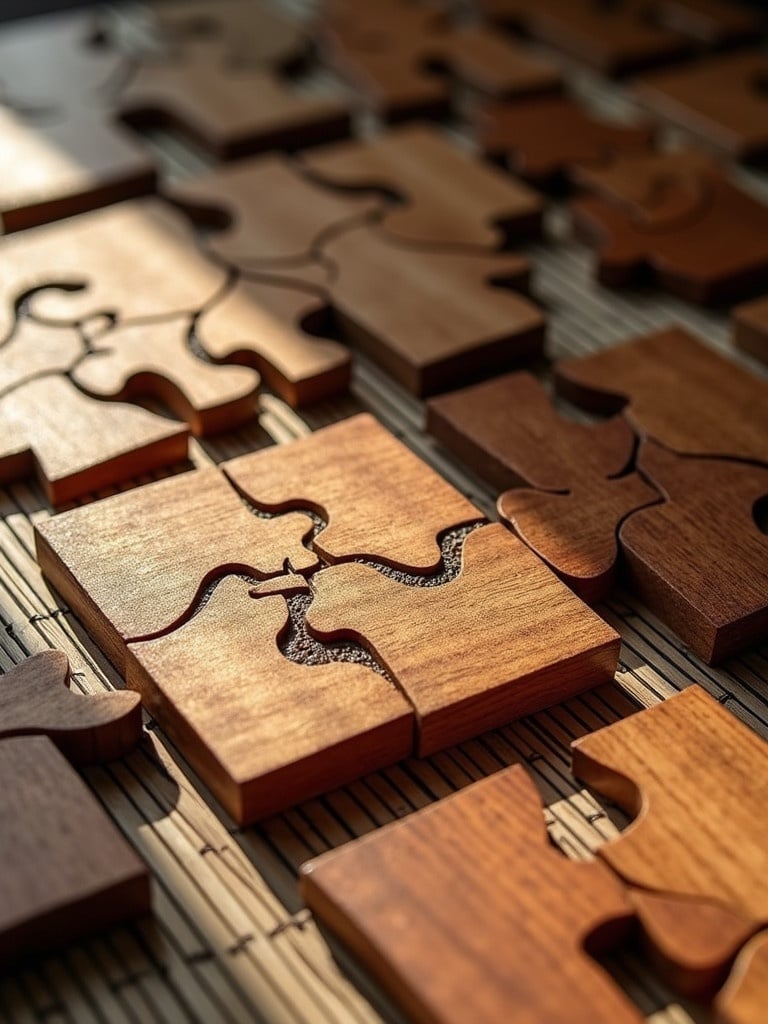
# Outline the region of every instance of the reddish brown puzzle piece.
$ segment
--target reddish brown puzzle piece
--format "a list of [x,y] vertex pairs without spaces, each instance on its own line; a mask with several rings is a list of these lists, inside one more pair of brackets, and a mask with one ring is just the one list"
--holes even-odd
[[734,344],[739,348],[765,363],[768,364],[768,298],[765,297],[743,304],[735,308],[732,313],[732,333]]
[[718,1024],[754,1024],[759,1021],[768,1003],[768,931],[764,931],[752,939],[741,952],[736,961],[732,972],[726,984],[715,1000],[716,1015],[715,1019]]

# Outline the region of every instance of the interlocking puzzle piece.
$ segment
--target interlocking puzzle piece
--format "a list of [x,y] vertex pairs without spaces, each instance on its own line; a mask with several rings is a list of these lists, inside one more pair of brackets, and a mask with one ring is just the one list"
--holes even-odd
[[623,523],[619,535],[633,588],[653,611],[666,621],[699,657],[710,664],[717,663],[768,636],[768,537],[758,528],[753,511],[758,500],[768,496],[768,467],[714,459],[684,459],[654,443],[646,443],[641,449],[637,466],[664,495],[665,503],[635,513]]
[[[621,940],[633,915],[621,886],[599,862],[571,862],[549,845],[539,795],[522,767],[514,766],[468,787],[427,808],[302,866],[301,891],[309,907],[361,960],[415,1022],[461,1024],[468,1020],[523,1020],[545,1024],[638,1024],[642,1017],[590,954],[608,950]],[[550,983],[554,976],[568,979],[568,985]]]
[[4,395],[19,385],[31,379],[56,373],[66,373],[84,353],[84,342],[77,329],[70,327],[53,327],[32,321],[27,318],[20,318],[17,322],[13,333],[0,347],[0,396]]
[[440,116],[450,111],[452,85],[457,83],[489,96],[520,96],[556,90],[560,87],[560,74],[553,64],[534,56],[485,27],[478,25],[454,26],[442,10],[400,2],[390,2],[363,6],[350,0],[329,4],[318,31],[321,48],[332,67],[364,96],[368,106],[389,122],[416,116]]
[[627,208],[637,219],[649,224],[661,226],[677,222],[690,212],[681,201],[672,202],[668,193],[670,185],[688,186],[691,196],[696,196],[700,190],[699,180],[717,172],[720,166],[712,155],[694,148],[670,151],[650,151],[631,154],[620,153],[612,160],[600,166],[574,164],[572,171],[575,183],[600,196]]
[[213,581],[226,574],[241,573],[263,578],[282,574],[287,561],[296,572],[306,572],[318,564],[316,558],[302,543],[312,532],[312,520],[298,512],[270,519],[251,514],[218,469],[206,469],[163,480],[60,515],[37,525],[36,541],[39,561],[49,578],[85,622],[118,669],[124,667],[126,642],[173,630],[188,616]]
[[206,247],[228,263],[238,265],[266,264],[272,269],[281,262],[290,263],[307,256],[316,240],[327,231],[346,221],[373,213],[382,207],[379,197],[342,194],[319,185],[300,172],[296,165],[280,154],[239,160],[234,164],[216,169],[198,178],[176,184],[166,194],[196,220],[213,227],[225,225],[205,238]]
[[652,145],[653,130],[644,126],[627,126],[596,117],[570,97],[543,97],[525,102],[489,105],[481,111],[479,119],[479,143],[484,152],[539,188],[561,188],[569,182],[571,165],[576,164],[603,164],[619,153],[644,151]]
[[554,369],[557,392],[583,408],[599,413],[616,413],[621,407],[637,434],[654,440],[682,455],[714,456],[768,463],[768,383],[710,349],[695,336],[678,327],[640,337],[598,353],[559,362]]
[[[263,594],[255,601],[246,581],[230,577],[221,583],[198,614],[174,632],[155,640],[129,645],[127,683],[142,693],[142,700],[183,747],[186,756],[197,766],[222,804],[238,822],[251,822],[409,756],[413,742],[413,710],[391,681],[363,665],[338,662],[314,665],[294,663],[283,655],[278,645],[291,626],[284,596]],[[202,687],[200,674],[202,665],[209,666]]]
[[369,355],[413,394],[424,396],[465,384],[469,380],[503,370],[542,353],[546,318],[538,306],[511,288],[526,289],[528,277],[527,261],[510,254],[452,251],[447,249],[398,246],[376,227],[364,226],[344,232],[323,246],[323,256],[337,268],[337,275],[327,286],[342,337]]
[[0,677],[0,741],[8,737],[35,734],[48,736],[73,765],[107,761],[123,756],[138,742],[141,731],[141,713],[139,697],[133,692],[119,691],[100,695],[75,693],[69,689],[69,663],[65,654],[54,650],[32,656]]
[[328,563],[364,558],[410,572],[432,574],[442,565],[439,537],[451,528],[482,521],[483,513],[366,413],[316,432],[293,443],[237,458],[225,464],[225,474],[252,505],[265,512],[280,513],[295,509],[310,509],[322,517],[325,525],[312,540],[312,546]]
[[348,189],[379,189],[396,196],[399,202],[388,210],[383,221],[383,231],[398,242],[437,245],[477,246],[488,249],[497,247],[508,237],[523,237],[540,232],[545,201],[526,186],[463,152],[433,128],[418,123],[390,131],[375,138],[335,144],[302,156],[304,166],[326,185]]
[[734,344],[739,348],[767,364],[768,364],[768,297],[763,297],[752,302],[743,304],[735,308],[732,313],[732,327]]
[[634,93],[643,105],[737,159],[762,162],[768,159],[768,100],[764,86],[768,79],[768,57],[761,51],[749,51],[710,59],[705,62],[675,70],[655,73],[641,78],[634,88]]
[[289,149],[337,139],[349,134],[350,114],[343,100],[299,89],[280,76],[277,70],[231,63],[218,42],[203,39],[187,45],[173,55],[142,63],[119,96],[118,105],[123,117],[134,124],[160,123],[178,129],[218,158],[223,159],[273,149]]
[[433,399],[428,403],[427,430],[483,478],[502,491],[496,504],[500,515],[583,599],[591,603],[604,598],[613,583],[617,554],[617,532],[620,524],[632,511],[659,500],[659,495],[635,473],[626,473],[632,464],[636,439],[630,426],[621,416],[593,426],[566,421],[556,412],[540,383],[528,373],[517,373]]
[[[577,235],[599,250],[597,274],[601,282],[614,287],[647,280],[692,302],[707,304],[726,302],[745,297],[764,287],[768,266],[768,207],[734,185],[714,167],[695,174],[690,168],[691,156],[685,154],[665,154],[654,164],[653,158],[623,158],[620,173],[632,175],[634,159],[642,182],[647,188],[644,198],[628,202],[624,199],[588,196],[570,203]],[[591,181],[609,180],[616,170],[610,168],[605,172],[589,170]]]
[[313,578],[314,599],[307,618],[311,632],[324,641],[353,638],[376,653],[413,704],[418,721],[418,755],[422,757],[614,678],[621,638],[604,621],[592,612],[520,541],[498,523],[472,530],[464,542],[460,574],[450,581],[434,587],[409,586],[364,564],[333,565]]
[[24,119],[11,111],[0,108],[0,216],[5,233],[31,227],[153,191],[155,186],[154,162],[149,153],[132,134],[111,121],[109,115],[102,110],[82,108],[54,122]]
[[[766,743],[695,684],[675,697],[573,742],[573,772],[637,818],[618,838],[600,847],[597,854],[622,878],[648,896],[668,897],[676,901],[676,913],[665,912],[664,902],[642,901],[637,905],[640,919],[652,942],[659,936],[674,978],[682,973],[690,988],[698,969],[700,990],[708,991],[723,978],[733,952],[734,914],[742,917],[742,943],[768,920],[768,882],[765,871],[765,837],[768,826],[766,792],[768,761]],[[719,907],[726,915],[720,961],[711,960],[703,970],[698,958],[701,948],[715,948]],[[703,930],[699,903],[710,907],[709,929]]]
[[768,1000],[768,932],[762,932],[751,940],[737,958],[734,968],[726,984],[715,1000],[717,1024],[756,1024],[764,1013]]

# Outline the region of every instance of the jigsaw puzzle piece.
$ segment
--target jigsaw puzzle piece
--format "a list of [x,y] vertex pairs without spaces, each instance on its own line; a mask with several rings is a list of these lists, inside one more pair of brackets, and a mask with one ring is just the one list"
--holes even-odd
[[83,495],[132,478],[142,473],[184,461],[187,456],[188,427],[132,406],[95,400],[81,393],[67,377],[54,374],[30,379],[0,396],[0,484],[23,479],[36,471],[51,504],[58,505]]
[[273,513],[297,509],[310,509],[321,516],[326,524],[315,536],[312,547],[331,563],[366,558],[406,571],[429,574],[439,571],[442,561],[439,537],[449,529],[484,519],[480,511],[368,414],[361,414],[285,445],[242,456],[225,464],[223,469],[238,490],[257,508]]
[[149,152],[133,135],[117,124],[113,124],[107,112],[83,107],[52,123],[25,119],[9,110],[0,108],[0,217],[5,233],[17,231],[151,192],[155,189],[155,166]]
[[68,327],[54,327],[24,318],[17,321],[12,334],[4,344],[0,344],[0,397],[24,382],[40,376],[58,373],[65,374],[84,353],[84,343],[77,329]]
[[[218,586],[206,604],[190,621],[162,638],[128,645],[127,683],[141,692],[143,702],[177,741],[229,813],[241,824],[247,824],[409,756],[413,743],[413,710],[390,681],[363,665],[347,663],[303,664],[285,658],[278,645],[292,627],[284,595],[250,597],[248,582],[230,577]],[[201,687],[201,665],[210,665],[210,675]]]
[[173,319],[116,326],[91,340],[88,354],[73,371],[73,380],[84,390],[98,397],[131,401],[152,396],[165,402],[181,420],[186,421],[194,434],[200,436],[235,427],[254,418],[259,375],[243,367],[213,365],[195,356],[190,349],[189,340],[194,330],[193,317],[185,316]]
[[739,349],[768,364],[768,297],[763,297],[750,303],[745,303],[735,308],[732,313],[732,334],[734,343]]
[[185,217],[157,198],[121,203],[18,234],[0,240],[0,266],[2,270],[2,290],[0,294],[0,339],[9,336],[15,319],[16,300],[30,292],[29,309],[32,316],[52,323],[71,324],[105,314],[123,321],[133,319],[157,319],[184,312],[197,312],[224,287],[228,273],[197,250],[194,235]]
[[768,463],[768,383],[710,349],[692,334],[678,327],[640,337],[589,356],[562,361],[555,366],[555,383],[559,393],[581,407],[597,413],[614,413],[624,406],[624,414],[640,436],[653,439],[682,455],[713,456]]
[[756,1024],[763,1014],[768,1003],[768,931],[764,931],[751,940],[737,958],[734,968],[726,984],[715,1000],[716,1016],[716,1024]]
[[538,188],[558,190],[570,182],[572,165],[577,164],[604,164],[619,154],[641,152],[651,148],[654,132],[647,126],[629,126],[605,120],[592,114],[571,98],[558,96],[535,99],[525,102],[489,105],[482,110],[478,119],[479,143],[483,152]]
[[276,154],[243,160],[213,170],[201,177],[176,184],[165,194],[196,220],[215,229],[205,240],[206,248],[227,262],[236,265],[289,263],[307,256],[315,243],[325,232],[346,221],[374,213],[382,207],[382,201],[376,196],[341,194],[319,185],[303,174],[298,166],[283,156]]
[[740,160],[764,163],[768,158],[768,101],[764,86],[768,78],[768,57],[763,51],[748,51],[709,59],[694,65],[644,76],[635,85],[634,94],[641,103],[655,114],[678,125],[722,152]]
[[[606,952],[623,939],[633,915],[620,884],[599,862],[573,862],[554,849],[548,840],[539,795],[524,769],[516,765],[455,793],[433,805],[302,866],[301,893],[318,920],[328,926],[390,992],[413,1021],[461,1024],[469,1020],[522,1020],[546,1024],[574,1024],[588,1019],[593,1024],[638,1024],[642,1017],[589,953]],[[569,981],[567,985],[546,983],[554,974]]]
[[498,170],[463,152],[431,126],[416,124],[393,130],[374,138],[334,144],[304,155],[301,162],[322,183],[340,189],[377,189],[399,200],[388,209],[382,223],[384,232],[398,242],[448,246],[474,246],[486,249],[497,248],[508,238],[536,235],[541,231],[544,202],[541,196]]
[[323,254],[337,267],[337,275],[328,287],[342,338],[368,354],[410,392],[421,397],[466,384],[470,380],[506,369],[542,353],[545,325],[544,313],[532,301],[511,289],[527,289],[528,262],[510,254],[487,254],[398,246],[377,229],[369,226],[349,230],[324,245]]
[[250,512],[217,468],[183,474],[104,499],[96,504],[66,512],[36,526],[37,557],[46,575],[97,639],[114,664],[122,671],[125,663],[125,644],[177,628],[197,604],[213,581],[228,574],[247,574],[262,578],[283,574],[287,562],[296,572],[305,572],[317,566],[317,559],[303,544],[312,531],[312,520],[298,513],[266,519]]
[[528,548],[499,523],[476,528],[465,538],[459,575],[438,586],[407,585],[369,565],[354,563],[333,566],[313,576],[314,599],[307,618],[311,633],[324,641],[353,638],[376,653],[415,708],[418,726],[418,756],[424,756],[613,679],[621,638],[584,604]]
[[363,96],[368,107],[387,121],[393,122],[407,118],[442,116],[450,111],[452,104],[452,88],[456,83],[491,97],[518,96],[558,90],[562,81],[555,65],[530,54],[515,44],[481,25],[454,26],[445,12],[438,9],[406,3],[383,3],[362,8],[356,3],[332,3],[326,10],[318,29],[320,47],[329,64]]
[[69,689],[69,665],[66,655],[59,651],[51,650],[32,656],[0,677],[0,741],[12,736],[31,735],[46,735],[72,764],[99,763],[123,756],[138,743],[141,732],[141,713],[139,697],[133,693],[118,691],[99,695],[75,693]]
[[347,392],[351,374],[351,358],[348,348],[334,340],[317,336],[330,319],[327,296],[318,289],[277,278],[240,279],[227,293],[201,313],[196,322],[196,332],[204,351],[218,362],[237,362],[256,369],[272,389],[292,407],[303,407]]
[[[696,684],[672,698],[572,743],[574,773],[637,818],[618,838],[600,847],[597,854],[623,879],[647,895],[677,899],[677,913],[672,916],[664,900],[646,899],[638,904],[641,922],[652,939],[655,934],[663,935],[676,955],[675,969],[684,973],[690,989],[702,944],[711,944],[714,933],[707,927],[701,937],[702,914],[700,904],[711,905],[710,920],[715,923],[718,906],[725,912],[721,964],[710,964],[699,979],[702,991],[710,991],[717,966],[723,977],[734,949],[735,923],[740,916],[744,923],[742,943],[768,919],[768,881],[766,877],[764,839],[768,825],[765,796],[768,762],[765,742]],[[673,935],[663,931],[673,918]]]
[[653,612],[670,625],[698,657],[710,664],[717,663],[768,637],[768,536],[758,528],[754,512],[758,501],[768,496],[768,467],[714,459],[684,459],[650,441],[641,448],[637,467],[665,495],[664,503],[635,513],[621,525],[619,536],[633,588]]
[[120,113],[129,122],[140,127],[157,123],[177,129],[220,160],[273,149],[293,149],[341,138],[349,134],[350,112],[342,99],[298,89],[274,70],[229,63],[217,42],[203,40],[186,46],[174,55],[140,65],[118,99]]

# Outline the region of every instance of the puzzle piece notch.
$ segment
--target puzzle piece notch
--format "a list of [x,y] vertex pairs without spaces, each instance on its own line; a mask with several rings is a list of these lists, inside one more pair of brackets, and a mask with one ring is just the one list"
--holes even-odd
[[[520,1018],[545,1022],[639,1022],[640,1014],[584,950],[607,950],[622,938],[632,914],[621,886],[600,863],[571,863],[547,842],[540,799],[523,768],[515,766],[476,783],[430,807],[303,865],[301,879],[302,893],[310,908],[365,964],[415,1021],[454,1022],[507,1019],[511,1005]],[[568,978],[568,986],[545,984],[553,971]],[[484,908],[478,925],[478,907]]]
[[72,764],[99,763],[123,756],[137,743],[141,732],[141,712],[139,699],[135,694],[119,691],[100,695],[75,693],[69,689],[69,662],[61,651],[47,651],[30,657],[0,677],[0,741],[13,736],[42,734],[49,737]]
[[[573,773],[637,818],[616,839],[599,847],[598,856],[628,884],[662,900],[646,899],[639,907],[643,925],[650,934],[662,934],[668,945],[666,956],[677,956],[676,967],[693,979],[700,968],[702,946],[709,955],[709,966],[700,979],[703,989],[710,989],[714,969],[726,970],[734,947],[734,926],[740,916],[744,922],[744,942],[768,917],[768,889],[764,869],[766,743],[695,684],[673,698],[573,742]],[[701,908],[693,904],[686,923],[685,898],[725,909],[721,964],[712,964],[712,930],[701,931]],[[678,900],[675,930],[665,930],[671,918],[665,898]]]
[[752,302],[743,304],[735,308],[732,312],[732,335],[735,346],[768,365],[768,297],[763,297]]
[[497,248],[509,238],[523,238],[541,233],[544,201],[537,193],[494,168],[463,152],[433,128],[425,124],[412,124],[368,140],[339,143],[303,155],[302,164],[319,182],[330,188],[345,190],[380,190],[400,201],[386,210],[381,226],[385,234],[398,242],[422,245]]
[[53,374],[66,374],[84,353],[85,345],[80,332],[75,327],[54,327],[33,321],[23,316],[16,321],[11,334],[5,342],[0,344],[0,398],[28,381]]

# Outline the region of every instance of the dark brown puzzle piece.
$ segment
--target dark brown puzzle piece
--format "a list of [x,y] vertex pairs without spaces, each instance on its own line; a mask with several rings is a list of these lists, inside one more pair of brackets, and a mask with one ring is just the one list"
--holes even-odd
[[752,302],[743,304],[734,309],[732,315],[732,332],[734,344],[739,348],[765,363],[768,364],[768,297],[763,297]]

